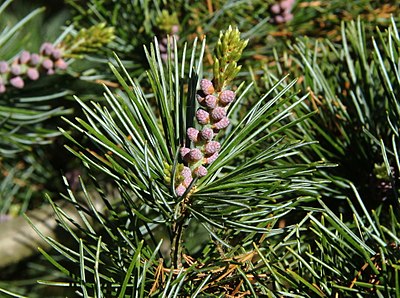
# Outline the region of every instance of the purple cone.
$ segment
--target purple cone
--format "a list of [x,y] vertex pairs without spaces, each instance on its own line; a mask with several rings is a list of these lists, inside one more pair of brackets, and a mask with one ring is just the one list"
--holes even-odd
[[51,54],[52,58],[54,58],[56,60],[61,58],[62,56],[62,51],[60,49],[54,48],[56,49],[53,49]]
[[222,129],[226,128],[230,123],[229,119],[226,117],[223,118],[219,121],[213,125],[214,128],[219,130]]
[[56,60],[55,63],[55,67],[58,69],[62,70],[66,70],[68,66],[68,65],[64,60],[60,58],[61,59]]
[[191,149],[188,155],[190,161],[193,162],[194,162],[198,161],[203,158],[203,155],[200,150],[196,148],[197,149]]
[[206,164],[210,164],[214,162],[218,157],[218,152],[216,152],[210,156],[206,158],[205,157],[205,162]]
[[39,73],[37,69],[35,68],[28,68],[27,73],[26,71],[27,77],[31,80],[37,80],[39,77]]
[[208,141],[212,140],[212,139],[214,135],[214,133],[212,129],[210,128],[204,128],[200,133],[201,139]]
[[206,168],[204,166],[200,166],[198,167],[193,171],[194,175],[198,177],[202,177],[206,176],[208,172]]
[[43,60],[42,64],[43,68],[47,69],[48,70],[53,68],[54,64],[52,60],[48,58],[44,59],[46,60]]
[[21,69],[20,65],[16,64],[12,64],[14,65],[11,65],[10,71],[12,74],[17,76],[18,75],[21,73]]
[[217,98],[213,95],[207,95],[205,99],[205,106],[210,109],[214,109],[216,107],[217,103]]
[[226,112],[225,108],[221,107],[217,107],[211,111],[211,116],[214,121],[218,121],[225,117],[226,116]]
[[185,147],[182,147],[180,150],[181,157],[183,158],[187,157],[186,156],[190,151],[190,149]]
[[198,137],[199,131],[196,129],[192,127],[189,127],[187,130],[187,135],[189,139],[193,142],[197,142],[198,141]]
[[7,62],[5,61],[0,61],[0,73],[5,73],[9,71],[9,67]]
[[221,105],[225,106],[234,101],[236,93],[230,90],[223,90],[219,95],[219,97]]
[[221,146],[219,142],[215,141],[209,141],[205,146],[205,153],[208,155],[215,154],[213,153],[218,152]]
[[27,51],[22,51],[19,58],[19,62],[22,64],[26,64],[30,59],[30,55],[31,56],[29,52]]
[[11,79],[10,80],[10,84],[16,88],[21,89],[24,87],[24,82],[22,78],[18,76],[16,77],[15,77]]
[[213,85],[212,82],[206,79],[202,79],[200,82],[200,87],[203,92],[207,95],[213,94],[215,90]]
[[182,196],[185,192],[186,190],[186,186],[185,188],[182,184],[178,184],[180,185],[175,189],[176,193],[178,196]]
[[204,125],[209,123],[209,113],[206,111],[202,109],[198,109],[196,113],[196,118],[200,124]]
[[42,55],[50,56],[52,53],[54,48],[53,44],[46,42],[44,43],[43,43],[40,49],[40,53],[44,54]]
[[41,57],[38,54],[34,53],[32,55],[31,53],[30,61],[30,65],[35,66],[39,64],[40,62]]

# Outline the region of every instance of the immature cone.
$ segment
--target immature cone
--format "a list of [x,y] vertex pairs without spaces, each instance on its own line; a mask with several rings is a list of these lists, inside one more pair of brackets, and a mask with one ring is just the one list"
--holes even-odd
[[201,177],[202,177],[206,176],[208,172],[206,168],[204,166],[200,166],[196,168],[193,172],[194,175],[200,178]]
[[212,140],[212,139],[214,135],[214,133],[212,129],[210,128],[205,128],[200,132],[200,136],[202,140],[208,141]]
[[[159,44],[158,44],[161,56],[162,61],[167,61],[168,55],[168,46],[170,46],[171,52],[170,52],[172,60],[174,57],[174,46],[173,48],[174,43],[174,38],[176,39],[175,40],[179,40],[179,36],[178,34],[180,29],[179,25],[175,24],[176,25],[173,25],[163,35],[159,37]],[[165,27],[164,30],[166,29]],[[169,39],[168,37],[169,34]]]
[[295,1],[293,0],[282,0],[270,6],[270,11],[272,15],[272,22],[278,24],[284,23],[289,21],[293,18],[293,14],[291,12],[293,6]]
[[198,161],[203,158],[203,155],[200,150],[196,148],[197,149],[191,149],[189,153],[188,152],[189,161],[194,162]]
[[293,6],[295,1],[293,0],[284,0],[279,3],[281,4],[279,4],[282,9],[286,11],[290,11],[292,9],[292,5]]
[[44,68],[48,70],[53,68],[54,64],[52,60],[48,58],[47,57],[44,61],[43,59],[42,65]]
[[53,49],[51,54],[52,58],[56,60],[61,58],[62,56],[62,51],[59,49]]
[[49,56],[52,54],[54,48],[53,44],[46,42],[42,44],[40,49],[40,53],[44,55]]
[[15,77],[11,79],[10,80],[10,84],[16,88],[21,89],[24,87],[24,82],[22,78],[18,76],[16,77]]
[[215,123],[214,122],[213,128],[218,129],[216,130],[220,130],[226,128],[228,125],[229,127],[230,122],[228,118],[226,117],[223,118],[219,121]]
[[192,127],[189,127],[187,130],[187,135],[189,139],[193,142],[197,142],[198,140],[199,131],[196,129]]
[[26,51],[24,51],[20,54],[19,61],[22,64],[26,64],[30,59],[30,53]]
[[183,180],[190,178],[192,178],[192,173],[190,169],[190,168],[185,166],[181,172],[181,176],[185,179]]
[[176,34],[179,33],[180,27],[180,26],[176,24],[172,26],[171,27],[171,32],[172,34]]
[[10,71],[11,73],[12,74],[16,76],[20,75],[21,71],[21,67],[19,65],[15,64],[16,65],[11,65]]
[[6,61],[0,61],[0,73],[3,74],[7,72],[8,72],[9,69],[8,64]]
[[225,106],[229,104],[234,101],[235,97],[235,92],[234,92],[230,90],[223,90],[219,95],[219,101],[221,104],[221,105]]
[[35,66],[39,64],[41,58],[40,57],[38,54],[34,53],[35,54],[31,54],[30,60],[29,63],[30,65]]
[[35,68],[28,68],[27,72],[26,73],[27,77],[31,80],[37,80],[39,77],[39,73],[37,69]]
[[180,150],[181,157],[184,159],[185,159],[187,155],[190,151],[190,149],[185,147],[182,147]]
[[196,113],[196,118],[199,123],[203,125],[204,125],[208,124],[210,120],[208,112],[202,109],[198,109]]
[[204,164],[210,164],[214,162],[217,158],[218,156],[218,152],[216,152],[210,156],[205,158],[204,162],[206,163]]
[[222,119],[226,116],[226,112],[225,108],[221,107],[217,107],[211,111],[211,117],[213,120],[214,121],[218,121]]
[[68,66],[68,64],[61,58],[57,60],[56,60],[54,64],[57,69],[62,70],[66,70]]
[[273,4],[270,8],[270,11],[274,14],[279,14],[281,12],[281,8],[279,4],[277,3]]
[[210,109],[214,109],[216,107],[217,103],[217,97],[216,97],[213,95],[207,95],[204,102],[206,107]]
[[193,178],[191,177],[189,177],[185,179],[184,180],[182,183],[182,184],[185,188],[189,187],[189,186],[193,180]]
[[200,82],[200,87],[203,92],[207,95],[210,95],[214,93],[215,91],[214,87],[212,82],[206,79],[202,79]]
[[178,196],[182,196],[185,192],[186,191],[186,187],[185,187],[181,184],[180,183],[176,189],[175,188],[176,193]]
[[285,14],[283,16],[285,22],[288,22],[292,20],[293,18],[293,14],[289,13]]
[[219,142],[215,141],[209,141],[205,146],[205,154],[207,155],[211,155],[215,153],[216,152],[218,152],[221,146]]
[[182,173],[180,173],[183,179],[183,182],[178,185],[178,187],[176,187],[175,191],[178,196],[182,196],[193,180],[192,175],[190,168],[185,166],[181,172]]

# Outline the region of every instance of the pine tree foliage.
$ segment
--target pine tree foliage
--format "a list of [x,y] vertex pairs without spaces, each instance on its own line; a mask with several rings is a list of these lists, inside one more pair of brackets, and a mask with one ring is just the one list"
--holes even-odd
[[[317,114],[297,127],[301,132],[305,132],[309,138],[321,140],[318,150],[307,152],[338,162],[339,166],[333,173],[346,179],[339,183],[351,191],[340,191],[350,196],[346,203],[341,205],[344,214],[336,214],[328,205],[333,205],[329,200],[321,201],[322,210],[313,209],[294,229],[289,231],[282,241],[265,250],[259,249],[266,269],[273,277],[270,285],[275,293],[285,296],[298,294],[303,297],[395,297],[399,292],[398,274],[399,246],[399,228],[398,217],[399,211],[398,186],[398,129],[393,124],[398,122],[398,81],[399,37],[396,23],[392,18],[392,24],[384,31],[378,30],[373,39],[367,39],[362,21],[343,23],[341,44],[325,41],[316,43],[311,50],[307,41],[301,40],[293,46],[299,54],[299,62],[302,67],[304,89],[310,91],[309,100],[296,111],[299,116],[313,109],[319,110]],[[349,175],[349,170],[358,171],[359,175]],[[266,79],[273,83],[274,77],[270,74]],[[376,210],[370,210],[370,206],[375,206]],[[350,183],[349,178],[357,184]]]
[[[258,0],[246,1],[224,0],[199,2],[193,3],[189,1],[131,1],[67,0],[74,16],[74,23],[76,27],[87,27],[100,23],[106,23],[115,28],[117,37],[109,48],[118,53],[129,72],[138,78],[145,67],[146,60],[142,45],[148,43],[155,34],[160,41],[168,35],[180,37],[178,43],[190,42],[206,33],[208,37],[208,44],[211,49],[217,41],[219,30],[229,24],[240,27],[244,38],[249,38],[251,47],[245,52],[243,57],[251,58],[247,64],[253,67],[262,67],[273,55],[273,49],[277,48],[281,51],[287,48],[285,42],[291,41],[300,36],[324,37],[329,36],[330,41],[340,39],[340,21],[345,20],[351,20],[361,15],[370,21],[371,26],[384,23],[397,10],[396,1],[371,1],[367,0],[344,2],[340,0],[328,1],[293,1],[290,13],[294,19],[280,23],[275,23],[271,7],[279,1],[271,0]],[[206,58],[204,62],[208,65],[212,65],[211,53],[206,47]]]
[[[37,42],[35,34],[27,29],[34,24],[39,24],[45,9],[41,8],[35,9],[23,18],[15,23],[7,21],[9,17],[8,10],[13,1],[9,0],[0,5],[0,14],[2,14],[2,30],[0,34],[0,59],[2,66],[0,77],[0,145],[1,161],[0,168],[3,176],[0,206],[0,213],[12,215],[25,211],[32,197],[43,197],[42,189],[52,177],[59,174],[59,170],[49,162],[48,150],[61,134],[56,127],[60,124],[59,116],[72,114],[74,103],[68,99],[78,85],[77,74],[70,66],[76,59],[81,59],[84,54],[105,46],[113,37],[113,29],[107,27],[103,24],[98,24],[86,29],[76,30],[69,26],[50,43],[56,56],[45,51],[50,51],[49,40],[38,39],[42,45],[39,49],[31,46]],[[55,190],[57,183],[53,183],[53,188],[48,188],[48,192]]]
[[357,206],[348,201],[347,208],[351,209],[354,215],[351,223],[336,214],[322,202],[322,212],[314,210],[308,213],[306,217],[287,233],[281,242],[276,242],[265,248],[257,248],[262,260],[262,266],[268,275],[268,288],[277,295],[271,297],[291,297],[297,294],[303,297],[395,297],[399,290],[398,276],[399,242],[399,226],[397,212],[392,207],[386,211],[381,208],[371,212],[367,210],[354,186],[352,185],[353,190],[358,199]]
[[[377,200],[381,200],[380,196],[385,196],[385,191],[381,192],[379,183],[384,182],[375,175],[376,171],[383,162],[381,152],[379,138],[385,143],[391,142],[391,136],[393,132],[393,118],[396,113],[396,86],[395,82],[398,71],[395,45],[398,41],[397,27],[394,21],[386,33],[378,32],[375,39],[367,39],[362,21],[342,24],[342,45],[338,47],[328,41],[324,44],[316,46],[314,51],[308,50],[304,43],[300,42],[296,47],[301,57],[305,73],[304,85],[311,90],[311,108],[317,108],[319,113],[315,122],[309,122],[310,126],[308,131],[314,134],[314,138],[319,139],[324,149],[324,154],[326,158],[340,163],[345,171],[341,176],[350,179],[363,189],[362,194],[368,193],[377,195]],[[358,164],[357,168],[351,167],[351,163]],[[371,178],[369,174],[376,176]]]
[[[2,175],[0,199],[0,214],[5,215],[14,215],[27,209],[30,199],[34,193],[40,191],[41,188],[51,176],[51,165],[45,163],[47,159],[42,157],[46,153],[40,149],[33,153],[33,147],[48,144],[56,137],[60,135],[55,126],[51,127],[49,123],[57,117],[71,112],[71,110],[51,104],[56,100],[68,94],[68,91],[54,89],[49,93],[43,96],[35,96],[34,91],[43,87],[42,83],[33,88],[28,86],[25,93],[15,88],[9,88],[8,92],[1,94],[0,113],[1,122],[0,131],[0,145],[1,159],[0,166]],[[20,45],[21,38],[18,33],[29,26],[44,10],[36,9],[14,25],[8,26],[4,25],[0,34],[0,54],[1,60],[6,59],[12,60],[14,57],[9,53],[17,53],[21,50]],[[1,6],[0,11],[3,21],[9,5],[13,1],[6,1]]]
[[[329,171],[338,186],[343,184],[339,181],[344,178],[353,182],[359,187],[362,195],[370,195],[369,201],[375,206],[386,196],[382,176],[375,174],[381,171],[383,161],[381,153],[380,138],[385,143],[391,143],[394,119],[396,113],[396,86],[395,82],[398,70],[396,64],[397,27],[394,18],[387,32],[365,29],[371,27],[358,19],[358,21],[344,22],[342,26],[342,35],[339,43],[328,40],[314,40],[310,38],[302,38],[292,45],[293,55],[287,55],[283,63],[278,62],[277,73],[284,73],[290,64],[296,63],[301,69],[293,69],[299,75],[302,90],[310,92],[307,100],[297,109],[296,114],[300,117],[313,111],[317,112],[316,116],[302,123],[291,133],[295,135],[299,133],[306,134],[308,140],[318,140],[320,145],[315,145],[308,155],[309,160],[316,154],[321,158],[338,164],[340,166]],[[264,78],[267,88],[279,79],[268,69]]]
[[[68,223],[68,216],[55,206],[55,210],[62,226],[69,231],[79,247],[79,251],[74,251],[51,239],[46,239],[55,249],[80,268],[80,272],[68,270],[49,256],[51,262],[77,283],[83,295],[116,296],[132,295],[142,297],[153,295],[190,295],[204,293],[219,295],[226,293],[250,293],[254,296],[267,290],[256,279],[257,270],[252,260],[256,253],[252,244],[257,239],[268,237],[280,232],[273,229],[273,224],[297,205],[315,198],[318,186],[311,178],[317,164],[293,164],[286,157],[301,153],[302,148],[309,144],[295,140],[276,140],[261,150],[256,145],[261,142],[266,142],[276,133],[268,129],[289,115],[294,106],[301,103],[301,99],[288,104],[291,98],[281,98],[294,82],[274,96],[267,94],[259,99],[237,124],[220,139],[221,145],[220,155],[208,169],[208,174],[202,178],[194,179],[183,197],[176,194],[175,185],[180,165],[179,151],[188,126],[194,116],[194,97],[201,75],[205,39],[200,47],[195,40],[192,50],[186,46],[181,50],[175,46],[168,51],[175,54],[164,64],[156,41],[146,52],[150,68],[147,74],[153,93],[146,95],[136,81],[132,80],[117,57],[118,66],[109,65],[124,90],[113,92],[106,88],[105,97],[107,106],[94,102],[90,105],[77,99],[84,111],[87,120],[78,118],[75,123],[68,121],[72,127],[92,140],[93,145],[89,148],[80,145],[68,131],[62,131],[75,145],[69,148],[93,174],[99,171],[111,177],[119,191],[116,202],[111,202],[100,182],[96,182],[106,207],[103,211],[94,209],[93,195],[84,188],[86,204],[78,203],[71,191],[67,198],[80,209],[87,226],[78,228],[88,237],[83,238],[74,232]],[[251,85],[242,84],[236,91],[240,95],[228,113],[235,114]],[[231,38],[235,42],[240,42],[237,31],[229,28],[220,38],[222,44]],[[90,223],[90,217],[103,227],[100,235]],[[166,250],[160,251],[161,239],[168,244]],[[204,238],[199,241],[196,232],[203,230]],[[229,47],[225,49],[217,55],[223,56]],[[192,244],[192,252],[184,247]],[[196,59],[196,51],[201,55]]]
[[[55,40],[68,54],[68,75],[46,76],[22,89],[10,87],[0,97],[3,120],[0,127],[1,171],[4,177],[0,182],[0,214],[18,212],[28,207],[29,198],[16,205],[15,197],[26,198],[55,180],[47,144],[65,137],[70,155],[68,161],[81,162],[83,166],[78,184],[66,177],[63,181],[68,191],[58,197],[45,188],[59,224],[70,237],[61,241],[42,235],[54,251],[39,251],[57,273],[41,278],[40,285],[71,290],[82,297],[399,297],[400,215],[398,184],[400,169],[398,124],[400,112],[398,97],[400,87],[399,50],[400,41],[396,16],[397,1],[295,1],[291,11],[293,19],[282,23],[273,7],[276,1],[209,1],[201,2],[67,0],[74,11],[73,24]],[[38,8],[16,24],[0,32],[0,57],[10,62],[24,50],[23,32],[43,11]],[[219,95],[224,91],[234,92],[236,99],[225,107],[228,127],[215,129],[212,101],[205,103],[206,95]],[[214,128],[212,139],[219,156],[211,163],[184,156],[183,149],[211,157],[199,135],[203,128]],[[58,199],[71,202],[77,214],[70,214],[57,204]],[[0,291],[8,296],[22,297],[2,282]],[[237,24],[243,33],[231,28],[219,34],[226,24]],[[98,95],[98,81],[105,83],[103,96]],[[7,0],[0,7],[3,16],[12,0]],[[188,168],[192,177],[187,181],[184,172]],[[104,70],[105,61],[110,61],[108,70]],[[74,119],[68,114],[74,106]],[[198,106],[204,112],[198,117]],[[65,122],[57,121],[62,114]]]
[[[34,125],[53,117],[68,113],[68,111],[63,111],[62,107],[52,108],[45,102],[66,94],[63,91],[62,94],[52,94],[45,98],[27,98],[17,99],[11,94],[2,94],[1,119],[1,131],[0,148],[2,156],[11,156],[20,150],[28,150],[32,144],[39,144],[48,142],[50,138],[58,134],[55,129],[51,130],[40,126]],[[0,48],[7,48],[7,43],[11,43],[14,35],[18,31],[42,11],[41,9],[36,9],[11,28],[6,28],[1,32],[0,41]],[[6,1],[0,8],[0,13],[4,11],[11,1]]]

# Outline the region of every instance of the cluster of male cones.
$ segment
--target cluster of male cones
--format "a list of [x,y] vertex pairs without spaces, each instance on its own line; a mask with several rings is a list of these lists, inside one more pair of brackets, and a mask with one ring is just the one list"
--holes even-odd
[[213,139],[219,131],[226,128],[230,123],[227,114],[227,108],[231,102],[235,100],[235,92],[228,90],[216,91],[211,81],[203,78],[200,83],[200,89],[197,93],[196,98],[201,107],[196,111],[196,120],[201,128],[197,129],[193,127],[187,128],[187,135],[190,141],[194,144],[194,148],[184,147],[180,148],[180,153],[183,160],[186,164],[181,171],[178,180],[178,185],[175,190],[178,196],[182,196],[186,191],[195,177],[202,177],[208,174],[205,166],[210,164],[216,160],[221,146],[219,142]]
[[279,24],[288,22],[293,19],[293,15],[291,12],[295,2],[295,0],[282,0],[270,6],[270,11],[272,16],[272,20],[271,21],[276,24]]
[[8,86],[20,89],[24,88],[26,80],[34,81],[38,80],[41,75],[52,75],[58,70],[63,70],[67,69],[68,65],[63,58],[63,53],[62,49],[50,43],[46,42],[41,45],[40,53],[31,53],[27,51],[22,51],[10,64],[6,61],[0,61],[0,94],[6,92]]

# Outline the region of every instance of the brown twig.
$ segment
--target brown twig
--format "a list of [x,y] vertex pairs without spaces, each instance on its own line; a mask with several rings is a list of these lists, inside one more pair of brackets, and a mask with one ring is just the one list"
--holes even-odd
[[207,0],[207,8],[209,13],[212,14],[213,13],[213,9],[212,0]]

